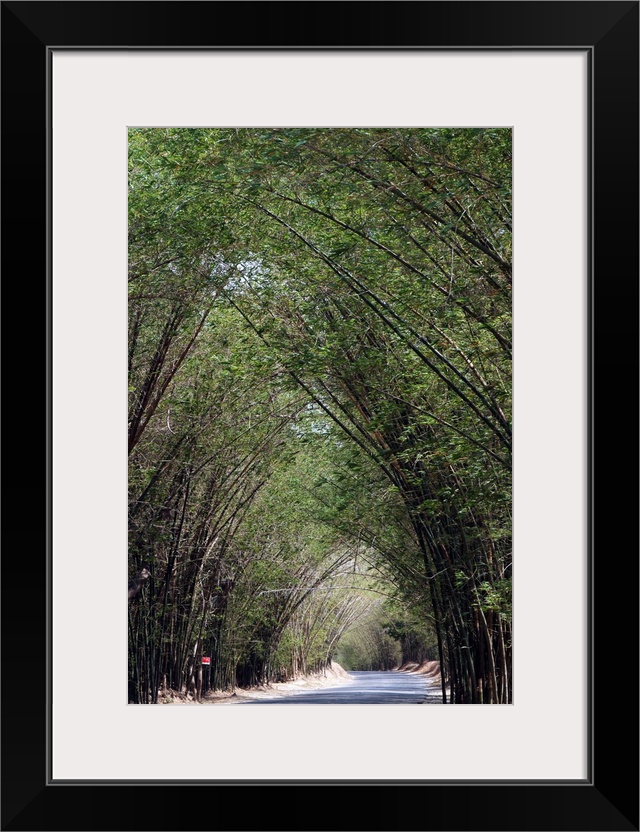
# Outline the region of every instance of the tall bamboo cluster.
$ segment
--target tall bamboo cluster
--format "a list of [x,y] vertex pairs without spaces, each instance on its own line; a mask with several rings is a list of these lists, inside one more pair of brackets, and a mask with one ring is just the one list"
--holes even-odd
[[[393,595],[431,628],[441,667],[443,701],[458,703],[511,702],[511,134],[507,129],[135,130],[131,137],[130,348],[131,549],[133,569],[152,552],[157,568],[148,586],[149,610],[132,612],[131,679],[153,699],[160,684],[188,684],[196,670],[198,648],[216,653],[212,684],[250,683],[326,663],[363,595],[361,590],[345,590],[334,608],[330,593],[270,592],[277,571],[295,587],[310,585],[328,569],[338,539],[341,554],[365,546],[369,568],[381,570],[394,585]],[[293,476],[301,442],[336,486],[330,493],[306,476],[291,501],[301,503],[299,519],[266,501],[279,527],[255,520],[261,492],[283,492],[282,470]],[[333,539],[317,536],[312,547],[296,533],[316,534],[304,522],[323,500]],[[322,637],[313,630],[325,619]],[[357,499],[369,506],[355,513]],[[307,505],[301,493],[314,493]]]

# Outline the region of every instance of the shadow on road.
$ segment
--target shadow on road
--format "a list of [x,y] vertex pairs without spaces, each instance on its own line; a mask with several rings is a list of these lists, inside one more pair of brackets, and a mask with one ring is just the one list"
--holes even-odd
[[241,704],[392,704],[431,703],[435,704],[440,702],[440,687],[433,685],[432,681],[423,675],[412,675],[400,672],[349,671],[354,680],[340,686],[310,691],[303,691],[290,695],[262,699]]

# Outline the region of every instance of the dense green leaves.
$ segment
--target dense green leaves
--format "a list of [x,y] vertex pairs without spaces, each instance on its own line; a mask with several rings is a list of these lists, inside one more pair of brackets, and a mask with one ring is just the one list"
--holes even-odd
[[133,611],[131,647],[135,697],[156,699],[159,684],[187,685],[203,649],[217,650],[210,684],[262,681],[329,661],[343,631],[379,606],[374,593],[391,593],[407,616],[405,645],[428,623],[443,669],[443,694],[457,702],[506,702],[511,696],[510,592],[511,386],[511,134],[506,129],[178,129],[130,131],[130,470],[132,563],[152,557],[157,569],[145,598]]

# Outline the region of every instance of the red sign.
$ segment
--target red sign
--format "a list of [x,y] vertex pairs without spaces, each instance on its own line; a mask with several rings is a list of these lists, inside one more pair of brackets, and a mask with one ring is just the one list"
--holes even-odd
[[204,657],[203,655],[202,660],[202,665],[205,665],[210,666],[211,662],[211,658],[209,657]]

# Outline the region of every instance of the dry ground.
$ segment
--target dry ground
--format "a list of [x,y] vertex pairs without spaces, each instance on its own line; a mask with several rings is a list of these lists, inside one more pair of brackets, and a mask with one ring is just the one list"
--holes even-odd
[[[243,701],[255,701],[276,696],[288,696],[295,692],[339,685],[347,683],[353,678],[339,664],[332,662],[331,666],[323,672],[302,677],[283,683],[273,683],[267,686],[258,686],[250,688],[237,688],[233,691],[209,691],[203,698],[201,703],[195,702],[192,697],[172,690],[159,691],[159,704],[231,704]],[[428,676],[432,684],[429,699],[436,701],[440,698],[439,688],[441,681],[439,663],[435,661],[426,661],[422,663],[406,663],[395,669],[403,672]]]
[[[209,691],[203,698],[201,704],[230,704],[245,700],[254,701],[279,695],[286,696],[294,692],[325,687],[331,687],[349,682],[352,678],[339,664],[332,662],[330,667],[323,672],[302,677],[283,683],[273,683],[267,686],[258,686],[250,688],[237,688],[233,691]],[[168,690],[159,692],[159,704],[198,704],[191,697],[177,691]]]

